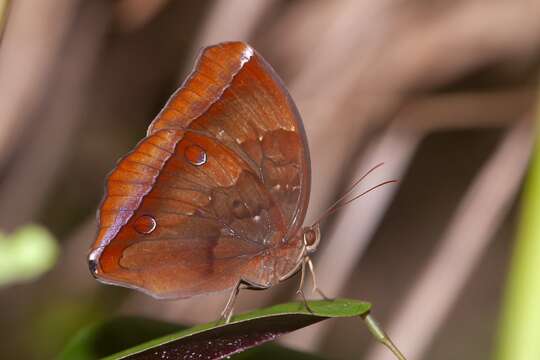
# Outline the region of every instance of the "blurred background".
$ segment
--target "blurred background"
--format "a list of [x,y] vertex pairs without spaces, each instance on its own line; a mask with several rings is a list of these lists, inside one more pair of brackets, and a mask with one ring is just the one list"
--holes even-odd
[[[255,47],[284,79],[304,119],[312,157],[313,185],[307,224],[323,212],[354,179],[379,162],[386,163],[360,185],[359,191],[387,179],[399,179],[399,184],[381,187],[324,222],[322,246],[314,258],[320,286],[328,295],[364,299],[374,304],[373,312],[410,359],[490,359],[495,351],[506,285],[520,221],[522,189],[534,143],[533,125],[540,51],[540,0],[472,0],[450,1],[395,0],[211,0],[199,1],[149,0],[45,0],[0,1],[3,29],[0,48],[0,231],[0,351],[2,359],[47,359],[57,354],[78,329],[96,321],[120,314],[134,314],[186,324],[216,320],[229,294],[214,295],[179,301],[158,301],[138,293],[97,283],[88,272],[86,257],[96,231],[95,211],[102,195],[105,175],[145,134],[147,126],[192,67],[198,48],[227,40],[245,40]],[[390,359],[356,320],[328,321],[283,337],[283,345],[320,353],[331,359]],[[239,293],[237,312],[295,299],[296,278],[267,291]]]

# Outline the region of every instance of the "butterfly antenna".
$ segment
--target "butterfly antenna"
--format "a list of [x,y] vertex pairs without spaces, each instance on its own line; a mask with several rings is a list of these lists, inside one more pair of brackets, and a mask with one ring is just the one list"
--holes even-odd
[[348,188],[347,189],[342,196],[335,201],[332,205],[330,205],[329,209],[331,209],[335,206],[347,196],[348,196],[351,191],[364,179],[371,173],[375,170],[385,164],[383,163],[385,162],[381,162],[370,169],[358,179]]
[[319,217],[317,221],[314,222],[314,224],[319,223],[320,221],[328,216],[330,211],[340,204],[339,203],[345,199],[359,183],[375,170],[385,164],[382,162],[377,164],[371,168],[351,185],[347,188],[345,192],[336,201],[330,205],[326,211]]
[[383,183],[378,184],[355,196],[351,199],[344,201],[331,208],[320,218],[315,222],[318,223],[324,218],[332,214],[353,202],[353,201],[357,200],[363,196],[382,186],[389,184],[396,183],[399,181],[395,180],[388,180],[386,181],[381,182]]

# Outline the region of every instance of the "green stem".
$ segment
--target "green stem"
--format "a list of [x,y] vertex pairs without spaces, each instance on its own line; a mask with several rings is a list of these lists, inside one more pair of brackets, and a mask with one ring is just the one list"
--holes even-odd
[[368,313],[365,316],[361,316],[365,323],[368,329],[376,340],[382,344],[386,347],[395,355],[398,360],[406,360],[405,357],[395,345],[390,338],[384,331],[376,320]]
[[[500,325],[495,360],[521,360],[540,359],[540,307],[538,302],[540,297],[540,145],[537,141],[535,148],[535,152],[532,159],[522,199],[522,209],[516,244],[513,253],[508,281],[506,288]],[[536,125],[540,124],[540,95],[537,101]]]

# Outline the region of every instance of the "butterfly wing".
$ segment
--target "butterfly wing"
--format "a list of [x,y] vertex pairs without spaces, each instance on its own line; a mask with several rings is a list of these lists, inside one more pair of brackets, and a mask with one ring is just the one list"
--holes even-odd
[[159,298],[179,298],[231,288],[240,278],[265,287],[272,282],[271,264],[267,265],[269,249],[284,244],[302,223],[309,194],[309,158],[305,136],[296,108],[271,68],[248,45],[241,43],[228,43],[205,49],[200,55],[195,70],[152,123],[144,140],[127,156],[121,160],[108,179],[105,197],[99,210],[99,232],[90,254],[90,268],[100,281],[139,289]]

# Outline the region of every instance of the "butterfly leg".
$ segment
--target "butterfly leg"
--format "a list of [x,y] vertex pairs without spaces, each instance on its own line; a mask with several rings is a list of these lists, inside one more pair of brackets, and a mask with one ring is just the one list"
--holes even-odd
[[316,292],[324,299],[328,301],[334,300],[333,299],[326,296],[318,286],[314,269],[314,265],[309,257],[306,257],[306,261],[308,265],[313,281],[313,290],[311,290],[315,293]]
[[240,280],[236,285],[231,292],[227,302],[221,314],[220,318],[218,322],[220,322],[224,320],[225,324],[229,323],[232,317],[234,310],[234,304],[239,292],[240,288],[243,284]]
[[303,289],[305,274],[306,263],[308,258],[306,256],[302,261],[301,270],[300,281],[298,289],[296,293],[301,296],[305,306],[307,310],[311,313],[313,313],[313,312],[308,303],[304,294]]

